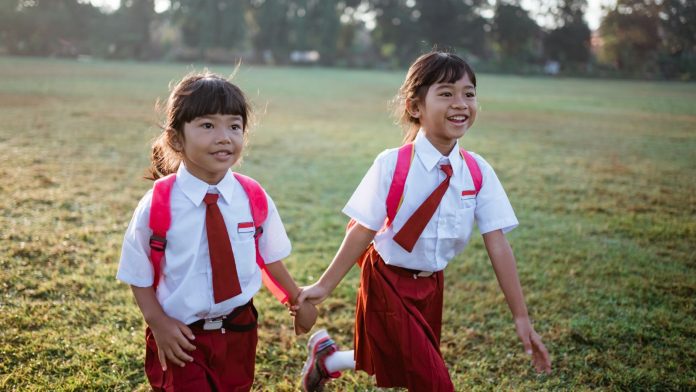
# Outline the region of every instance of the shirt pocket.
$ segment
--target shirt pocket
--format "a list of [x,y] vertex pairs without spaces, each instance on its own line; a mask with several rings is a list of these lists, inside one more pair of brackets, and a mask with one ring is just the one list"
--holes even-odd
[[476,201],[475,197],[462,196],[456,212],[456,222],[455,226],[456,236],[458,239],[467,240],[471,234],[474,225],[475,215]]
[[254,237],[254,232],[249,233],[236,233],[231,237],[232,243],[232,247],[236,266],[240,282],[246,282],[250,281],[256,271],[256,249]]

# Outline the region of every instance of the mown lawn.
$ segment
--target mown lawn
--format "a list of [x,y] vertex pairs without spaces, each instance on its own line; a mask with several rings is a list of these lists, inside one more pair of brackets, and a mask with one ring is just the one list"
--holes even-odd
[[[518,343],[508,310],[479,237],[448,266],[442,350],[458,390],[695,390],[696,378],[696,85],[680,83],[530,78],[478,74],[480,106],[478,123],[461,143],[486,157],[497,170],[522,224],[508,236],[516,254],[530,312],[554,359],[554,373],[537,377]],[[0,390],[147,390],[143,370],[143,321],[127,286],[115,280],[122,236],[138,199],[152,185],[141,178],[148,163],[148,142],[157,132],[156,98],[166,99],[168,84],[192,68],[185,65],[57,61],[0,57],[0,320]],[[400,142],[400,133],[389,116],[387,103],[404,77],[402,72],[242,67],[235,79],[256,103],[258,121],[240,171],[259,179],[276,201],[293,244],[293,255],[285,262],[298,281],[308,284],[319,276],[339,245],[346,219],[339,211],[378,152]],[[261,319],[255,390],[296,391],[307,337],[294,338],[286,311],[263,292],[257,298]],[[318,327],[327,327],[342,347],[351,347],[357,273],[355,268],[321,309]],[[369,377],[348,373],[327,390],[375,390]],[[231,67],[212,66],[213,71],[229,75]]]

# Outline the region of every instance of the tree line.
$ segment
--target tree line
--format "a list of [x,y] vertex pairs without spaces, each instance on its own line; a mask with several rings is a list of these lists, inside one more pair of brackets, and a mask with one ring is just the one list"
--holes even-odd
[[393,68],[406,66],[417,55],[434,47],[456,51],[471,60],[479,70],[521,73],[552,72],[691,79],[696,78],[696,2],[692,0],[617,0],[615,5],[605,11],[598,31],[592,33],[584,19],[587,8],[587,0],[544,0],[542,9],[553,27],[543,27],[515,0],[172,0],[167,11],[156,13],[154,0],[123,0],[114,12],[104,12],[83,0],[6,0],[0,3],[0,51],[15,55],[52,56],[88,56],[119,59],[233,62],[240,58],[247,63],[281,64],[310,63],[332,66]]

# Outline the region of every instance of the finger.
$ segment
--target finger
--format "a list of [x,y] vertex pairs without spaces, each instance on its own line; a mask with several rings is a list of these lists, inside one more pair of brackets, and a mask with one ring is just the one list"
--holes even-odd
[[171,349],[167,349],[165,352],[168,361],[170,361],[174,364],[178,366],[182,367],[184,366],[184,362],[183,362],[175,355]]
[[164,351],[158,348],[157,355],[163,371],[166,371],[167,369],[166,355],[165,355]]
[[520,339],[521,339],[523,344],[524,350],[527,355],[532,355],[533,353],[533,349],[532,344],[530,340],[530,336],[527,334],[523,334],[525,335],[520,335]]
[[183,361],[187,362],[191,362],[193,361],[193,357],[192,357],[183,350],[182,347],[178,346],[173,348],[173,354],[181,361],[181,366],[184,366],[185,363]]
[[301,290],[297,297],[296,298],[296,302],[295,300],[296,305],[299,304],[303,303],[307,298],[308,294],[306,290],[302,289]]
[[194,345],[183,335],[181,335],[176,338],[176,342],[178,343],[178,346],[189,351],[192,351],[196,349],[195,345]]
[[551,364],[550,357],[548,351],[538,335],[533,336],[533,340],[535,351],[536,356],[539,363],[542,371],[546,371],[547,373],[551,373]]
[[190,328],[186,325],[182,323],[179,326],[180,331],[184,334],[185,338],[186,337],[190,340],[194,340],[195,338],[195,336]]

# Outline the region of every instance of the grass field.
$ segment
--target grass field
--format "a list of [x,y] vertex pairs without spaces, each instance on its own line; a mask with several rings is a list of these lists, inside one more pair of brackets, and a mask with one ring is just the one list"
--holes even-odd
[[[510,234],[530,312],[553,357],[554,371],[551,376],[536,376],[523,352],[479,235],[447,268],[442,349],[457,390],[696,390],[696,84],[536,78],[478,75],[480,108],[477,124],[460,142],[484,156],[498,172],[522,225]],[[148,142],[157,132],[154,101],[167,95],[167,84],[191,69],[183,65],[59,61],[0,58],[0,390],[147,390],[143,369],[143,321],[127,286],[114,280],[122,237],[136,203],[151,184],[141,178],[148,163]],[[400,132],[389,117],[387,102],[400,84],[404,73],[313,69],[257,68],[243,66],[235,79],[256,103],[258,121],[240,171],[258,179],[275,199],[293,244],[293,254],[285,263],[300,283],[310,283],[320,275],[341,242],[346,218],[339,212],[375,156],[383,149],[400,144]],[[294,338],[287,313],[263,290],[255,300],[261,314],[255,390],[296,391],[307,337]],[[350,348],[357,275],[356,267],[322,307],[318,327],[327,327],[341,346]],[[327,390],[362,391],[376,390],[366,375],[348,373]],[[228,75],[233,68],[215,66],[211,70]]]

